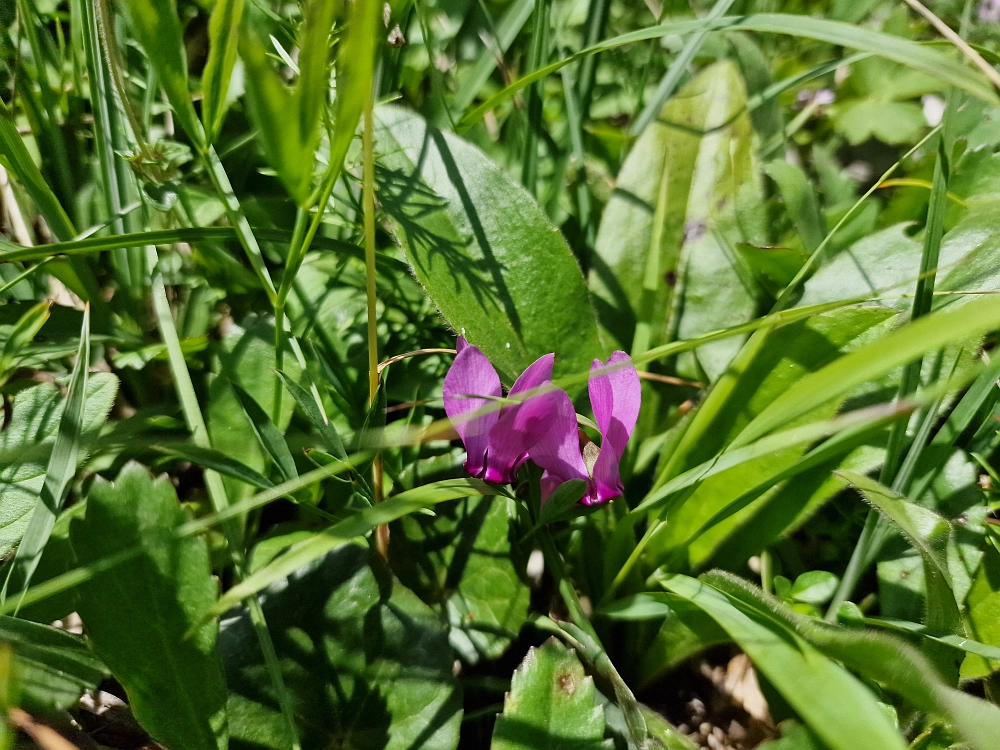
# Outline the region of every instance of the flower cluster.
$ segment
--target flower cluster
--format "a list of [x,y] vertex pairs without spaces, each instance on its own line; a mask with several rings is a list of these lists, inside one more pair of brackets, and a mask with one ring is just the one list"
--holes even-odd
[[508,403],[499,409],[487,407],[502,397],[502,387],[495,369],[481,350],[458,337],[456,357],[443,382],[444,407],[467,451],[466,471],[489,482],[501,484],[514,482],[519,467],[529,459],[543,469],[542,494],[545,499],[562,483],[576,478],[587,481],[587,489],[580,502],[588,505],[606,502],[623,493],[619,464],[637,420],[641,398],[641,385],[635,368],[626,352],[615,351],[605,364],[596,359],[592,366],[588,389],[595,420],[602,436],[599,450],[578,427],[576,413],[568,395],[551,384],[554,354],[541,356],[520,375],[508,393],[508,400],[530,391],[535,393],[520,403]]

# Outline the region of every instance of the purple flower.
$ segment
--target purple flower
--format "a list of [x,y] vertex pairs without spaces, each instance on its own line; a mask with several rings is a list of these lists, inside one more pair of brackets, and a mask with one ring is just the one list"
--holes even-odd
[[[565,392],[558,389],[544,391],[520,403],[493,410],[484,407],[502,396],[500,380],[488,357],[460,337],[457,344],[458,354],[445,379],[443,391],[445,408],[467,450],[466,470],[472,475],[493,483],[512,483],[519,467],[529,458],[544,470],[542,481],[543,498],[547,498],[563,482],[574,479],[587,481],[587,489],[581,501],[585,504],[603,503],[623,493],[619,463],[637,420],[641,397],[641,388],[637,373],[628,355],[620,351],[613,353],[606,364],[595,359],[591,369],[589,392],[594,413],[603,440],[599,452],[579,429],[573,404]],[[538,359],[522,373],[510,390],[508,398],[551,382],[554,354],[548,354]]]

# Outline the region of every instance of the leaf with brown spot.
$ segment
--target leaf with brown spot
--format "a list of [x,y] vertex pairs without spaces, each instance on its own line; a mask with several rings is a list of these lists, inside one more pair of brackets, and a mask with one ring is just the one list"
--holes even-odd
[[505,698],[503,714],[497,718],[490,750],[525,750],[538,748],[576,750],[611,750],[614,746],[612,740],[605,738],[605,722],[602,707],[595,702],[596,693],[592,677],[586,675],[582,665],[574,652],[555,639],[551,638],[540,647],[530,649],[524,660],[514,673],[510,691]]

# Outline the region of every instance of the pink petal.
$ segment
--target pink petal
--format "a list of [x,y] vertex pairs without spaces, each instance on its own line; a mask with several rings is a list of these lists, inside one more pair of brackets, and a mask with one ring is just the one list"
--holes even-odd
[[621,351],[615,351],[604,366],[598,359],[594,361],[591,371],[608,369],[590,377],[589,394],[594,415],[602,436],[601,449],[593,469],[593,487],[590,495],[591,501],[600,503],[622,494],[623,490],[619,466],[621,458],[637,421],[641,400],[641,385],[635,368],[627,354]]
[[563,391],[553,391],[531,398],[526,402],[505,408],[497,423],[490,432],[487,469],[484,477],[488,482],[509,483],[514,480],[517,470],[528,457],[538,441],[545,437],[559,417],[561,407],[560,394],[568,400]]
[[485,469],[489,433],[499,419],[498,410],[493,409],[479,415],[470,417],[465,415],[493,404],[490,398],[476,398],[480,396],[500,397],[502,393],[500,379],[487,357],[476,346],[468,345],[463,337],[459,337],[456,348],[458,353],[444,380],[443,391],[445,410],[467,450],[466,470],[473,476],[481,476]]
[[548,427],[534,445],[528,449],[528,456],[539,466],[545,470],[543,486],[543,497],[547,497],[559,483],[572,479],[589,479],[580,449],[576,416],[572,402],[567,394],[561,390],[557,390],[531,400],[525,406],[536,400],[548,399],[547,412]]
[[538,387],[552,380],[554,353],[549,353],[539,358],[526,369],[517,379],[511,388],[508,395],[512,396]]

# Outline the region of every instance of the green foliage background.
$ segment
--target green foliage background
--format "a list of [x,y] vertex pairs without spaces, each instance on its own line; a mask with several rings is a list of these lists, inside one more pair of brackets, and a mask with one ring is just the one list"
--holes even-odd
[[[721,700],[737,721],[726,742],[776,750],[994,747],[1000,732],[1000,537],[997,533],[1000,288],[1000,3],[985,0],[393,0],[11,0],[0,5],[0,385],[5,416],[0,434],[0,747],[27,747],[35,727],[83,722],[93,690],[116,693],[149,739],[173,750],[232,748],[714,748],[690,698]],[[625,495],[602,507],[579,507],[579,481],[540,506],[535,466],[507,488],[468,478],[440,397],[457,334],[484,350],[507,386],[537,357],[554,351],[556,382],[575,398],[584,434],[596,440],[583,394],[591,361],[627,351],[643,376],[643,409],[622,464]],[[751,666],[764,714],[699,674]]]

